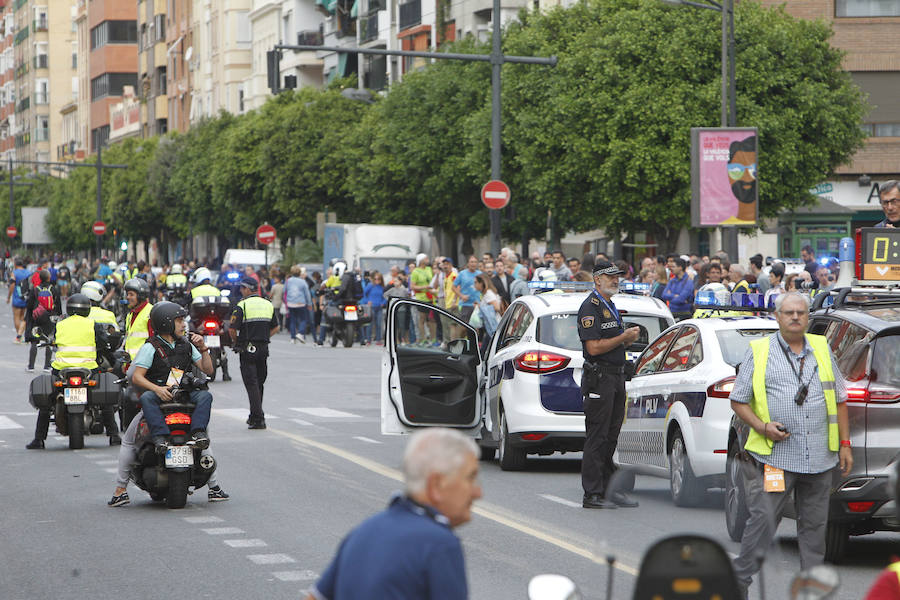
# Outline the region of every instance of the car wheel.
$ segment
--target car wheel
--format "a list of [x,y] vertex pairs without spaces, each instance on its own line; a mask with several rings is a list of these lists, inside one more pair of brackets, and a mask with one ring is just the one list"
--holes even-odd
[[695,506],[699,504],[704,491],[692,471],[683,436],[681,430],[676,430],[669,455],[670,471],[670,491],[675,504],[682,507]]
[[846,552],[849,541],[849,525],[845,523],[828,522],[826,530],[826,541],[825,560],[834,564],[839,564]]
[[738,457],[738,446],[736,441],[729,446],[726,465],[725,509],[726,527],[731,539],[736,542],[741,541],[749,514],[744,493],[740,459]]
[[511,446],[509,442],[509,435],[505,413],[501,411],[500,422],[500,431],[501,435],[499,447],[499,461],[501,469],[505,471],[519,471],[524,469],[527,457],[524,450]]

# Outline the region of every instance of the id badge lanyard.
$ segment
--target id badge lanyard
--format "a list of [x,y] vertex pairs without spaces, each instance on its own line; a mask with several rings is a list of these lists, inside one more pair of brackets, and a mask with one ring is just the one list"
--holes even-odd
[[595,290],[591,291],[615,317],[619,328],[624,330],[624,326],[620,315],[617,309],[601,295]]

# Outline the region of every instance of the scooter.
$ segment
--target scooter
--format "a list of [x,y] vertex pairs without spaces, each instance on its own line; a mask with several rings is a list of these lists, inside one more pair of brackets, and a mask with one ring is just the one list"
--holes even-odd
[[372,321],[371,309],[367,306],[362,306],[355,300],[335,300],[326,306],[323,317],[327,326],[331,331],[330,344],[334,348],[340,340],[345,347],[351,347],[356,336],[357,328]]

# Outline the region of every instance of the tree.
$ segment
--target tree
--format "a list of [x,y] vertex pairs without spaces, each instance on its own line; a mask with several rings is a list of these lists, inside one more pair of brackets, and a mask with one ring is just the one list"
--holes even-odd
[[[710,11],[668,7],[657,0],[591,0],[568,9],[556,9],[508,28],[505,52],[559,56],[556,69],[542,70],[507,64],[504,74],[505,115],[504,140],[521,200],[516,201],[517,211],[537,220],[550,207],[565,226],[581,231],[603,226],[610,233],[647,231],[671,249],[680,229],[690,224],[690,127],[718,126],[720,78],[719,15]],[[841,52],[828,46],[832,31],[825,22],[793,19],[781,8],[768,9],[750,1],[736,5],[738,125],[759,127],[759,180],[760,216],[765,217],[814,201],[807,190],[851,158],[865,138],[858,126],[867,109],[861,94],[841,67]]]

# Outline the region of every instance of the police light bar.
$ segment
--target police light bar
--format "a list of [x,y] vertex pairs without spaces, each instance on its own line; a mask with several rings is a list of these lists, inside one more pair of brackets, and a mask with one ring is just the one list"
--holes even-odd
[[650,296],[651,285],[647,283],[635,282],[621,282],[619,286],[619,293]]
[[589,291],[595,288],[593,282],[571,281],[541,281],[535,280],[528,282],[528,287],[534,290],[540,291],[549,290],[558,290],[574,292],[581,291]]
[[226,276],[226,278],[233,281],[241,278],[241,274],[235,271],[230,271]]
[[695,307],[700,308],[709,308],[720,310],[755,312],[766,311],[770,310],[765,306],[764,294],[758,293],[732,293],[725,291],[703,290],[698,292],[694,300]]

